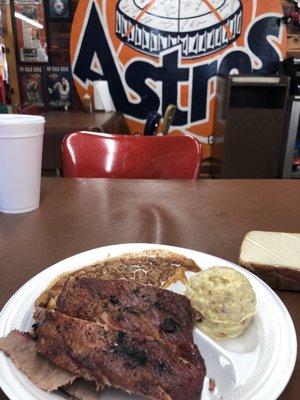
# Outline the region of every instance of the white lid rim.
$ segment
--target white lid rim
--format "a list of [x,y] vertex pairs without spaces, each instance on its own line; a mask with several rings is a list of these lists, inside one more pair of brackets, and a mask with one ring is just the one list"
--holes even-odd
[[44,124],[45,120],[44,116],[37,115],[17,114],[0,114],[0,127],[18,125]]
[[44,134],[43,130],[42,132],[33,133],[27,134],[18,134],[20,135],[14,134],[11,135],[5,134],[2,135],[0,132],[0,140],[3,139],[17,139],[28,138],[32,137],[43,136]]

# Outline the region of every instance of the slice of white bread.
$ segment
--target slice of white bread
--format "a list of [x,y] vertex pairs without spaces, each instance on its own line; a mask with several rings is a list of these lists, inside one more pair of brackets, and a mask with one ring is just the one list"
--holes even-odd
[[239,258],[239,265],[249,270],[257,275],[269,284],[273,289],[294,290],[300,290],[300,233],[267,232],[265,231],[251,231],[245,237],[241,246]]

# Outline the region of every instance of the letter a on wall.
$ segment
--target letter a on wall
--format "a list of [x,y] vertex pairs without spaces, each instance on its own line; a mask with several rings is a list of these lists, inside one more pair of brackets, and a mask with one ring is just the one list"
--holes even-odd
[[168,104],[176,104],[177,110],[170,133],[193,135],[204,144],[204,156],[209,156],[208,136],[212,133],[212,123],[215,93],[215,77],[217,73],[234,74],[271,74],[276,73],[279,62],[285,54],[286,42],[284,26],[281,22],[282,11],[281,0],[120,0],[80,0],[73,21],[70,46],[73,76],[78,94],[82,100],[87,92],[93,96],[93,81],[102,79],[108,81],[109,89],[116,109],[124,114],[132,132],[143,131],[144,122],[149,111],[157,111],[163,114]]

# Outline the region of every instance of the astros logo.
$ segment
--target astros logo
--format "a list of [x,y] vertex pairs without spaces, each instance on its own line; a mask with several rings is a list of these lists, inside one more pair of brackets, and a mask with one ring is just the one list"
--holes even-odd
[[242,6],[240,0],[202,0],[186,1],[182,0],[176,1],[170,0],[162,1],[154,0],[150,1],[144,0],[120,0],[117,6],[116,21],[116,34],[123,42],[147,54],[158,55],[162,51],[181,43],[181,56],[187,58],[196,57],[216,51],[226,46],[236,39],[241,32],[242,12]]
[[170,102],[177,105],[177,111],[170,134],[186,134],[196,136],[204,145],[204,155],[209,156],[208,137],[212,130],[212,120],[215,92],[215,76],[219,73],[225,74],[236,73],[274,73],[274,67],[282,57],[285,51],[284,28],[280,23],[281,12],[281,0],[186,0],[80,0],[73,21],[70,46],[73,75],[78,94],[82,98],[88,92],[91,96],[93,81],[101,79],[107,80],[112,98],[117,110],[123,112],[132,131],[142,131],[148,112],[154,110],[163,113]]

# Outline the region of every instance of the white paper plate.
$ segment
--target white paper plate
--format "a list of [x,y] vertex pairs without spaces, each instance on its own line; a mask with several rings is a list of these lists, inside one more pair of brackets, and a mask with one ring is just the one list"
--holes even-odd
[[[241,272],[250,280],[257,297],[257,313],[247,332],[237,339],[218,342],[213,341],[195,328],[194,338],[205,360],[207,370],[207,374],[201,400],[276,400],[288,382],[295,365],[297,349],[295,330],[290,316],[283,303],[267,285],[254,275],[227,261],[202,253],[186,249],[168,246],[148,244],[122,244],[94,249],[74,256],[64,260],[46,269],[37,275],[20,288],[11,298],[0,313],[0,336],[4,336],[14,329],[29,331],[33,322],[32,315],[34,301],[55,277],[61,274],[96,262],[111,256],[116,256],[126,252],[134,252],[149,249],[164,249],[173,251],[192,259],[203,269],[216,265],[233,267]],[[40,390],[27,379],[1,351],[0,354],[0,384],[3,390],[11,400],[52,400],[65,398],[60,392],[48,393]],[[138,397],[129,396],[117,391],[108,390],[98,398],[102,400],[114,400],[133,399]],[[214,392],[208,392],[208,377],[216,380],[216,388]],[[172,290],[182,292],[184,286],[180,283],[173,285]]]

